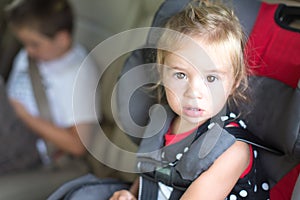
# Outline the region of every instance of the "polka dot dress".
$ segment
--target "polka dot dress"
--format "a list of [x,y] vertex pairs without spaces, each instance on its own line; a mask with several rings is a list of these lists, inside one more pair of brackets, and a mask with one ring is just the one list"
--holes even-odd
[[237,183],[226,199],[227,200],[243,200],[247,199],[264,200],[269,200],[269,193],[270,187],[268,182],[266,178],[264,178],[262,169],[260,169],[259,159],[259,155],[257,150],[253,146],[253,165],[249,173],[244,177],[239,179]]

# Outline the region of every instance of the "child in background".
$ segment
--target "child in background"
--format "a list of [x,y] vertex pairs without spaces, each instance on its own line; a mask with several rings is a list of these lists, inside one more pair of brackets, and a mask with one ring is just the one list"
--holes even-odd
[[[8,93],[19,116],[38,136],[54,146],[54,150],[50,157],[55,154],[55,159],[65,154],[80,157],[86,154],[86,150],[79,137],[78,133],[87,131],[92,124],[97,122],[94,116],[94,106],[83,102],[78,109],[80,114],[73,114],[73,103],[74,97],[73,92],[76,81],[80,81],[76,77],[81,65],[87,54],[86,50],[80,45],[74,42],[72,36],[74,20],[73,13],[71,6],[67,0],[24,0],[20,1],[16,0],[11,3],[7,8],[6,13],[7,20],[13,32],[24,46],[15,58],[13,66],[8,82]],[[51,115],[51,119],[47,119],[39,112],[29,74],[29,58],[34,62],[38,69],[47,99]],[[94,92],[89,87],[97,84],[98,76],[96,65],[90,65],[85,65],[81,72],[85,78],[80,82],[81,88],[80,93],[81,98],[89,98]],[[42,155],[44,155],[43,145],[39,144],[39,149]],[[48,162],[46,157],[41,160]]]
[[[244,59],[244,46],[245,38],[240,24],[233,11],[218,3],[211,3],[207,1],[192,3],[183,11],[170,18],[166,24],[166,28],[159,40],[157,55],[158,67],[163,93],[157,96],[165,97],[167,105],[163,105],[167,115],[167,119],[161,118],[165,122],[159,133],[153,133],[157,124],[149,124],[139,148],[137,169],[142,173],[129,190],[121,190],[114,193],[109,200],[132,199],[184,199],[188,200],[197,199],[269,199],[269,185],[259,161],[260,156],[254,145],[248,144],[247,140],[243,140],[243,135],[250,134],[246,130],[246,125],[231,110],[231,105],[237,105],[238,101],[247,99],[244,93],[247,87],[247,69]],[[161,107],[152,109],[152,115],[158,116],[161,111]]]

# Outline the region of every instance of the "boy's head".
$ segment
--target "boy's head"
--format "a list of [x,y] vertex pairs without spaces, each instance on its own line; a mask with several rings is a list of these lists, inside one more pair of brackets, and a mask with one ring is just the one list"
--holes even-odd
[[[247,87],[247,75],[244,57],[244,52],[245,36],[239,21],[232,11],[228,9],[221,4],[217,3],[210,3],[207,1],[199,3],[199,5],[191,4],[184,10],[169,19],[165,27],[173,31],[165,31],[162,35],[158,43],[157,59],[158,63],[164,65],[166,56],[170,55],[170,51],[175,52],[184,47],[187,46],[187,36],[198,41],[207,49],[211,52],[216,52],[217,59],[221,59],[227,62],[227,65],[232,67],[232,71],[234,80],[230,100],[235,101],[246,98],[243,92]],[[160,75],[162,71],[159,67]],[[198,54],[194,52],[195,55]]]
[[6,7],[6,17],[8,23],[17,37],[24,45],[30,56],[42,60],[49,60],[54,59],[64,54],[69,49],[72,42],[73,22],[73,14],[72,9],[67,0],[16,0]]

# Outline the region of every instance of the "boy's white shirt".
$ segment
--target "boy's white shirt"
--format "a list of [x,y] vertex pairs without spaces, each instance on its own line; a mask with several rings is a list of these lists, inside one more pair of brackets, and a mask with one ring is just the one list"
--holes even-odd
[[[53,61],[38,62],[37,65],[41,74],[44,85],[45,83],[46,93],[48,97],[49,105],[52,115],[54,123],[60,127],[69,127],[75,124],[74,119],[77,123],[84,122],[93,122],[96,120],[95,107],[99,109],[99,106],[93,105],[83,102],[80,106],[76,105],[76,117],[73,113],[73,96],[74,84],[79,70],[82,63],[88,54],[83,47],[77,44],[63,57]],[[27,52],[23,49],[18,54],[15,60],[11,75],[8,82],[8,93],[10,97],[17,100],[22,103],[25,107],[32,115],[36,116],[39,114],[31,84],[28,72],[28,65]],[[91,96],[90,92],[94,92],[88,89],[96,84],[99,78],[96,66],[85,66],[79,71],[84,74],[81,79],[80,85],[85,89],[80,91],[82,95],[80,95],[83,99],[88,96]],[[24,88],[28,88],[25,91]]]

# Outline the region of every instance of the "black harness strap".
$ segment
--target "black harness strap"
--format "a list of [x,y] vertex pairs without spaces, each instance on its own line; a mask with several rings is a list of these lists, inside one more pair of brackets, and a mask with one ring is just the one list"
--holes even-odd
[[158,184],[154,182],[147,178],[143,178],[142,180],[142,184],[141,182],[140,185],[142,188],[140,192],[141,192],[141,198],[139,199],[157,199],[158,197],[158,192],[152,192],[154,191],[158,191]]
[[227,129],[229,133],[235,136],[236,140],[245,142],[246,143],[250,144],[264,150],[268,151],[277,155],[284,155],[284,153],[280,151],[275,148],[269,146],[263,143],[267,143],[265,142],[264,142],[260,139],[254,135],[249,132],[248,130],[239,128],[237,127],[229,127],[225,128]]

